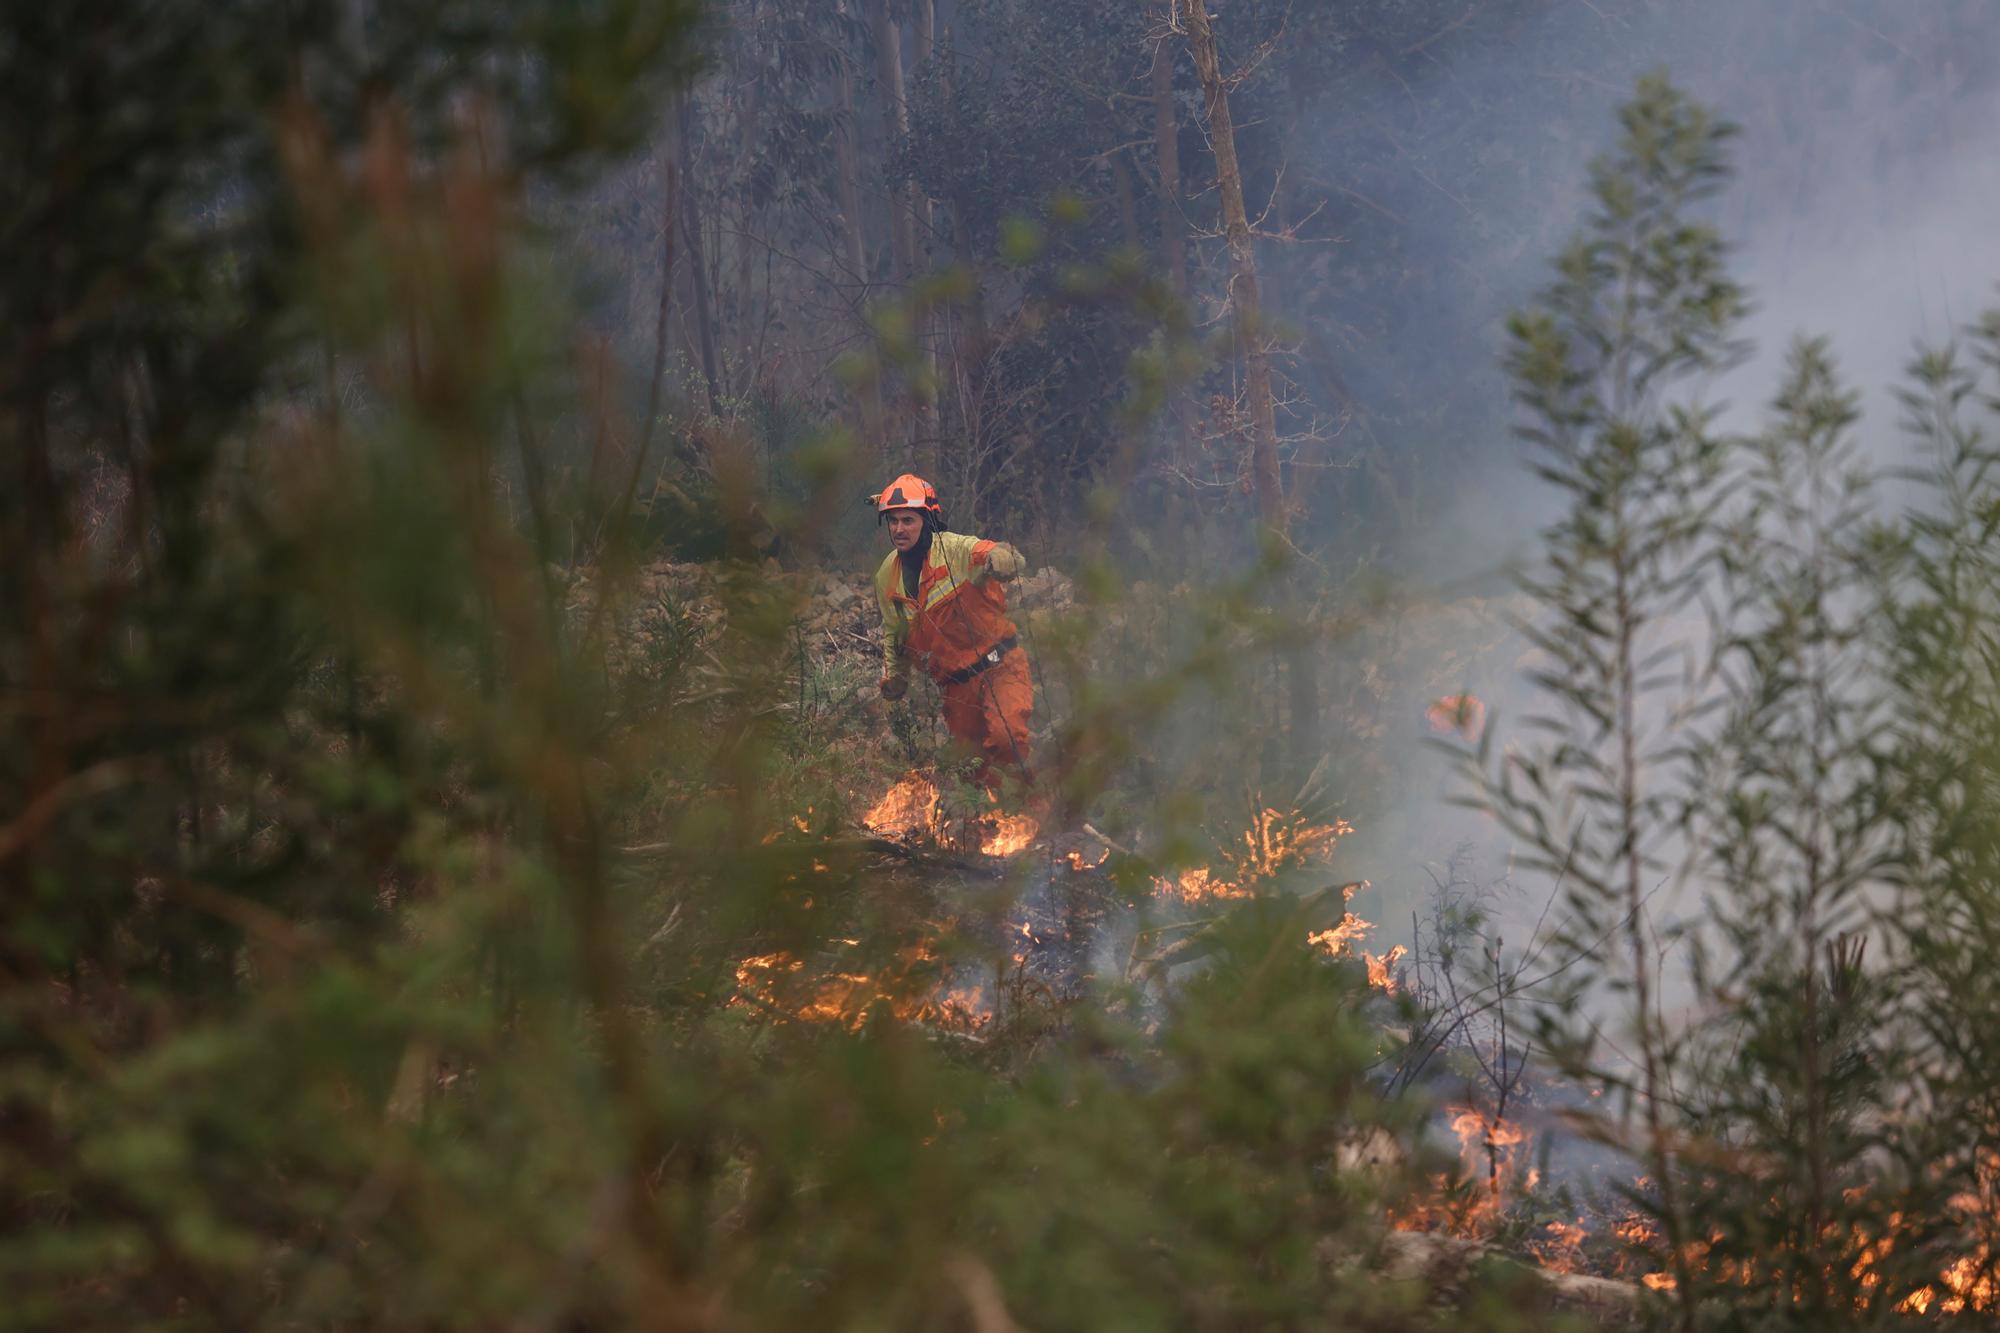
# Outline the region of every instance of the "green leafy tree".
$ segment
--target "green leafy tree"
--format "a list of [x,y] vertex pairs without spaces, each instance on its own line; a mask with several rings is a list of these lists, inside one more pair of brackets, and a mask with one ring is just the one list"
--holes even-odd
[[[1692,1327],[1687,1213],[1675,1186],[1679,1171],[1669,1102],[1683,1041],[1662,1015],[1652,895],[1675,872],[1686,754],[1672,721],[1695,693],[1661,656],[1698,585],[1696,554],[1723,458],[1710,413],[1674,400],[1677,384],[1728,363],[1744,296],[1725,271],[1722,238],[1693,214],[1725,181],[1724,143],[1730,130],[1660,77],[1649,77],[1622,111],[1618,148],[1591,168],[1595,214],[1557,261],[1558,278],[1539,305],[1512,320],[1508,369],[1529,419],[1522,433],[1537,449],[1537,472],[1566,496],[1567,511],[1544,535],[1545,563],[1524,585],[1545,614],[1526,630],[1540,657],[1531,677],[1553,704],[1534,724],[1544,739],[1500,756],[1486,793],[1490,806],[1529,851],[1532,865],[1560,882],[1566,915],[1555,939],[1563,966],[1542,1033],[1543,1043],[1564,1066],[1604,1081],[1641,1125],[1640,1156],[1658,1190],[1657,1209],[1680,1289],[1685,1327]],[[1594,1015],[1600,1001],[1616,1016],[1608,1033]]]

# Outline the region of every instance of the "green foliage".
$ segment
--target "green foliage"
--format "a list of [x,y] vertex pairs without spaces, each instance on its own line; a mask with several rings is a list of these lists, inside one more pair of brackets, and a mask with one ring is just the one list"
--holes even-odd
[[[1525,631],[1538,653],[1531,677],[1554,707],[1535,723],[1544,743],[1506,755],[1494,776],[1492,803],[1541,870],[1564,885],[1559,947],[1569,958],[1592,959],[1612,940],[1622,961],[1571,972],[1556,997],[1567,1022],[1544,1033],[1570,1063],[1608,1078],[1627,1098],[1657,1111],[1675,1054],[1658,1021],[1646,901],[1670,867],[1671,832],[1678,815],[1673,773],[1686,745],[1674,726],[1651,722],[1689,703],[1688,688],[1669,673],[1673,623],[1697,592],[1697,547],[1723,460],[1708,413],[1671,403],[1663,395],[1678,378],[1725,363],[1743,296],[1721,269],[1722,238],[1688,214],[1723,179],[1726,130],[1663,79],[1652,78],[1624,110],[1618,151],[1592,167],[1596,215],[1557,261],[1558,279],[1540,307],[1513,319],[1508,367],[1530,419],[1522,434],[1538,447],[1538,471],[1566,495],[1569,510],[1544,535],[1547,565],[1524,585],[1545,614]],[[1582,1009],[1593,984],[1616,995],[1636,1063],[1629,1078],[1595,1064],[1595,1028]]]
[[[1671,1281],[1653,1313],[1679,1329],[1859,1328],[1898,1325],[1915,1312],[1991,1307],[1994,1067],[1980,1034],[1995,1026],[1980,963],[1992,881],[1981,764],[1990,747],[1992,582],[1985,574],[1993,488],[1981,429],[1966,419],[1976,382],[1950,351],[1923,357],[1904,403],[1928,454],[1929,497],[1900,526],[1884,523],[1853,431],[1860,412],[1821,342],[1798,343],[1761,433],[1723,437],[1711,412],[1674,391],[1687,376],[1730,364],[1742,296],[1724,271],[1721,240],[1688,212],[1722,180],[1724,129],[1662,81],[1648,80],[1624,114],[1620,151],[1593,170],[1598,210],[1541,307],[1515,320],[1509,365],[1548,479],[1567,497],[1529,590],[1540,604],[1532,678],[1551,703],[1536,744],[1471,757],[1489,772],[1484,797],[1560,887],[1565,908],[1539,1039],[1550,1058],[1622,1096],[1598,1132],[1629,1149],[1647,1175],[1630,1196],[1656,1223],[1639,1247]],[[1698,911],[1675,901],[1698,885]]]
[[[848,508],[853,464],[841,440],[797,445],[798,469],[777,488],[714,412],[700,504],[715,517],[714,617],[647,579],[635,502],[648,459],[615,422],[602,359],[564,345],[575,318],[552,289],[523,198],[574,180],[623,140],[688,54],[686,10],[608,5],[391,16],[332,6],[280,41],[247,13],[103,9],[110,30],[47,24],[9,45],[7,178],[37,181],[10,255],[2,433],[28,485],[5,500],[0,867],[0,1324],[17,1328],[960,1326],[1016,1316],[1047,1327],[1437,1327],[1424,1287],[1375,1280],[1370,1251],[1397,1174],[1353,1171],[1343,1147],[1413,1115],[1377,1097],[1360,981],[1310,948],[1294,906],[1253,901],[1213,933],[1207,971],[1167,1008],[1116,987],[1061,997],[1013,979],[987,1031],[912,1021],[902,1005],[937,988],[945,965],[1004,965],[979,887],[886,871],[846,837],[837,765],[882,743],[800,650],[796,593],[762,558],[767,530],[810,550]],[[158,49],[105,100],[77,101],[104,56]],[[1144,725],[1174,697],[1163,685],[1090,723]],[[190,223],[187,201],[216,201],[227,226]],[[83,143],[105,157],[80,177],[62,164]],[[1217,630],[1185,671],[1212,671]]]
[[[693,61],[695,15],[680,5],[523,3],[427,13],[332,4],[289,12],[91,5],[85,22],[28,18],[0,44],[0,171],[21,202],[5,222],[0,432],[21,479],[0,504],[0,1280],[4,1328],[716,1327],[1547,1328],[1546,1289],[1515,1266],[1474,1264],[1449,1287],[1385,1277],[1379,1237],[1423,1162],[1362,1164],[1417,1133],[1430,1108],[1383,1072],[1402,1044],[1356,966],[1307,942],[1342,889],[1295,865],[1188,927],[1190,964],[1054,987],[1014,960],[1012,907],[1030,889],[1060,895],[1053,856],[945,873],[927,852],[891,862],[849,829],[873,782],[936,749],[920,713],[868,700],[865,664],[807,650],[800,585],[765,553],[820,550],[851,515],[857,448],[771,384],[620,421],[617,371],[552,282],[540,212],[636,142]],[[1508,362],[1570,514],[1551,530],[1538,643],[1553,742],[1506,759],[1496,804],[1569,897],[1547,1047],[1639,1111],[1682,1322],[1761,1328],[1884,1318],[1991,1227],[1996,1114],[1991,958],[1996,740],[1991,471],[1980,378],[1945,353],[1925,361],[1910,409],[1937,452],[1937,502],[1896,537],[1858,539],[1847,398],[1818,349],[1803,347],[1764,437],[1726,443],[1677,387],[1730,359],[1740,296],[1692,212],[1721,181],[1721,127],[1658,79],[1644,83],[1594,184],[1599,210]],[[1094,264],[1116,210],[1036,181],[1046,219],[994,234],[1028,293],[1000,375],[1112,432],[1048,474],[1095,506],[1075,610],[1025,618],[1069,813],[1095,812],[1122,841],[1096,892],[1060,901],[1080,949],[1136,948],[1154,873],[1232,858],[1244,803],[1330,817],[1344,755],[1272,793],[1270,676],[1300,632],[1259,606],[1277,556],[1188,588],[1173,576],[1212,554],[1191,526],[1139,587],[1120,577],[1106,541],[1152,417],[1200,362],[1182,306],[1128,254]],[[1692,1026],[1666,1023],[1648,919],[1649,881],[1684,864],[1716,886]],[[757,88],[793,95],[846,64],[856,25],[776,4],[748,15],[796,44],[755,60]],[[875,316],[860,387],[919,364],[922,321],[979,294],[970,274]],[[1019,55],[1058,61],[1073,19],[1099,58],[1130,43],[1132,15],[991,5],[1020,18]],[[1648,654],[1679,631],[1704,569],[1728,595],[1691,698]],[[811,193],[796,144],[745,157],[752,199]],[[1637,1070],[1603,1059],[1586,1014],[1609,995],[1636,1041]],[[645,563],[668,540],[710,556],[698,599]],[[972,976],[993,1007],[979,1024],[938,997]],[[1882,970],[1853,967],[1840,941],[1865,928],[1884,941]],[[1081,80],[1072,101],[1114,127],[1130,108]],[[1689,731],[1658,740],[1643,714],[1670,695]],[[1049,117],[988,103],[986,132]],[[1983,372],[2000,368],[1997,324],[1976,339]],[[1493,945],[1477,985],[1512,986]]]

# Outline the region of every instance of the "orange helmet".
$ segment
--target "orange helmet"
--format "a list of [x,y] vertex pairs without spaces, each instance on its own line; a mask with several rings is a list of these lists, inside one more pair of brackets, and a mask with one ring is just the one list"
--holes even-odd
[[878,517],[893,510],[910,509],[922,511],[935,518],[941,514],[935,490],[930,484],[914,474],[903,474],[891,482],[877,498]]

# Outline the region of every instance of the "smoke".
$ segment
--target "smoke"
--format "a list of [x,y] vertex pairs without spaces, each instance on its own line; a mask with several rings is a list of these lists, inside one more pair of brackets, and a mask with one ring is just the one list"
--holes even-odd
[[[1347,74],[1314,97],[1288,147],[1307,177],[1335,185],[1326,222],[1348,276],[1332,298],[1296,310],[1312,345],[1333,347],[1367,420],[1338,441],[1346,451],[1385,454],[1419,507],[1413,530],[1387,554],[1399,571],[1432,582],[1472,578],[1529,555],[1552,500],[1528,479],[1497,367],[1507,317],[1548,281],[1548,262],[1588,210],[1587,162],[1614,142],[1617,110],[1640,74],[1658,68],[1742,130],[1732,149],[1736,178],[1709,214],[1736,246],[1736,272],[1757,302],[1745,329],[1760,354],[1714,390],[1732,404],[1729,426],[1753,426],[1774,387],[1786,346],[1799,333],[1830,337],[1843,371],[1866,395],[1871,456],[1893,458],[1898,435],[1892,390],[1917,340],[1941,341],[1991,300],[2000,262],[2000,10],[1962,0],[1913,5],[1894,0],[1499,1],[1434,34],[1394,11],[1355,6],[1340,21]],[[1315,402],[1340,403],[1339,385],[1309,384]]]
[[[1474,590],[1495,623],[1511,609],[1495,595],[1509,566],[1531,564],[1562,498],[1535,480],[1510,430],[1513,414],[1498,367],[1506,318],[1547,282],[1553,253],[1586,217],[1589,159],[1613,144],[1616,110],[1640,71],[1658,68],[1742,130],[1731,149],[1735,178],[1707,213],[1733,244],[1732,270],[1754,301],[1742,330],[1755,352],[1740,368],[1694,392],[1725,407],[1719,424],[1732,432],[1760,427],[1794,337],[1825,337],[1865,412],[1857,432],[1866,457],[1879,468],[1907,460],[1894,392],[1917,345],[1943,343],[2000,296],[2000,8],[1948,2],[1918,6],[1890,0],[1691,0],[1677,3],[1501,4],[1424,47],[1414,67],[1385,54],[1378,78],[1342,87],[1296,141],[1322,174],[1368,194],[1371,205],[1417,222],[1398,231],[1401,265],[1451,296],[1388,306],[1366,340],[1347,339],[1352,383],[1379,406],[1376,434],[1415,456],[1411,467],[1451,470],[1457,483],[1390,558],[1411,584],[1441,588],[1401,622],[1407,640],[1439,638]],[[1414,699],[1401,703],[1381,743],[1397,749],[1398,782],[1346,851],[1351,868],[1376,880],[1370,914],[1387,926],[1381,942],[1404,939],[1439,879],[1498,890],[1490,905],[1511,945],[1527,943],[1548,886],[1508,877],[1509,848],[1490,821],[1450,803],[1459,787],[1432,753]],[[1428,686],[1480,694],[1503,740],[1538,703],[1522,678],[1524,641],[1494,632],[1482,653]],[[1357,214],[1342,224],[1351,248],[1375,234]],[[1374,153],[1369,136],[1396,140],[1395,154]],[[1885,487],[1885,509],[1903,498]]]
[[[1753,144],[1740,165],[1741,196],[1723,220],[1741,240],[1736,265],[1758,302],[1746,330],[1761,354],[1729,387],[1743,397],[1768,398],[1776,361],[1791,338],[1827,336],[1847,379],[1864,394],[1862,437],[1871,459],[1884,464],[1901,456],[1893,392],[1917,344],[1943,344],[1993,302],[2000,255],[2000,92],[1968,93],[1959,98],[1901,98],[1879,76],[1861,79],[1855,112],[1830,136],[1814,136],[1789,159],[1780,147]],[[1797,207],[1755,212],[1759,178],[1788,173],[1799,178]]]

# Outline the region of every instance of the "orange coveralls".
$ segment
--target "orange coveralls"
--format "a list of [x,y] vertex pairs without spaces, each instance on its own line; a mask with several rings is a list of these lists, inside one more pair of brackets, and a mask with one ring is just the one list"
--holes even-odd
[[876,573],[876,589],[884,627],[884,678],[905,678],[912,663],[920,665],[939,685],[943,698],[945,723],[953,738],[980,758],[979,781],[991,791],[1004,772],[1028,781],[1032,683],[1025,652],[1017,643],[1017,628],[1007,616],[1005,590],[986,562],[997,543],[964,534],[933,532],[914,598],[906,593],[900,555],[892,550]]

